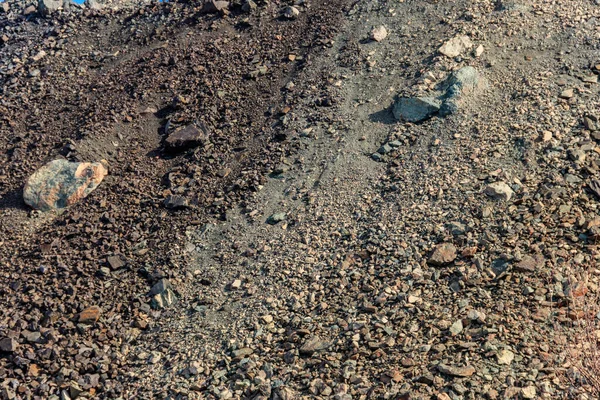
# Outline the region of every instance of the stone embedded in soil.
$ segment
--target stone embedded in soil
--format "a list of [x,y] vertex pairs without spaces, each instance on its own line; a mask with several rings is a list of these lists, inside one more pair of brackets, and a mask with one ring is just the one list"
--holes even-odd
[[476,372],[475,368],[472,366],[459,367],[444,365],[446,364],[438,364],[438,370],[443,373],[449,375],[459,377],[468,377],[472,375]]
[[370,39],[379,42],[383,41],[387,36],[388,34],[387,29],[383,26],[380,26],[373,28],[370,34]]
[[461,54],[466,50],[470,49],[473,45],[469,37],[464,35],[463,35],[452,38],[441,46],[438,51],[442,54],[448,57],[452,58],[457,56]]
[[177,152],[186,150],[201,145],[207,141],[209,136],[209,131],[205,124],[202,123],[197,126],[193,124],[177,129],[166,138],[165,143],[167,152]]
[[149,294],[152,296],[163,292],[167,290],[168,289],[172,288],[172,286],[169,280],[165,279],[160,279],[151,289]]
[[102,181],[107,174],[107,168],[101,163],[89,163],[71,162],[62,159],[52,161],[42,167],[32,174],[25,185],[23,196],[25,203],[35,209],[47,211],[65,208],[88,196]]
[[484,189],[484,193],[489,196],[497,200],[509,201],[514,193],[510,186],[504,182],[496,182],[489,185]]
[[7,337],[0,340],[0,350],[4,352],[14,352],[18,347],[18,341],[13,338],[12,338]]
[[101,312],[101,311],[100,307],[96,306],[92,306],[88,308],[87,308],[81,312],[78,316],[78,322],[80,323],[87,324],[91,324],[97,322],[100,316]]
[[300,12],[296,7],[292,6],[287,6],[289,7],[285,7],[282,13],[283,16],[288,19],[295,19],[299,16]]
[[446,265],[452,263],[456,259],[457,255],[457,250],[455,246],[451,243],[442,243],[435,248],[428,261],[429,265],[440,266]]
[[444,94],[441,96],[442,104],[439,111],[441,116],[446,116],[458,112],[460,106],[465,99],[465,97],[474,93],[482,86],[482,81],[477,70],[470,66],[466,66],[454,72],[443,82],[441,86],[444,90]]
[[396,119],[411,122],[420,122],[432,116],[440,110],[441,103],[438,99],[431,97],[416,97],[414,98],[400,98],[396,103],[393,110],[393,113]]

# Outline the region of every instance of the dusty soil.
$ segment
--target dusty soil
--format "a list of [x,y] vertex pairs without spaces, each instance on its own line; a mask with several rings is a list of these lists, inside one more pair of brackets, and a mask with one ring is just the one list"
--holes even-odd
[[[466,399],[582,397],[588,391],[564,349],[584,317],[571,300],[597,291],[598,181],[598,49],[600,8],[594,2],[490,1],[341,1],[300,2],[296,20],[280,17],[288,2],[261,2],[249,13],[234,1],[227,15],[201,13],[202,4],[190,2],[155,3],[116,10],[73,9],[46,17],[23,14],[28,4],[12,2],[7,13],[0,10],[0,99],[0,305],[0,338],[14,338],[17,347],[1,353],[0,370],[4,398],[319,398]],[[109,175],[87,199],[59,213],[39,213],[24,206],[21,194],[25,179],[44,163],[61,156],[74,161],[108,161]],[[457,113],[414,124],[396,120],[391,111],[397,96],[427,95],[454,70],[475,66],[486,85],[464,99]],[[202,146],[176,155],[164,151],[167,133],[196,121],[208,125],[211,139]],[[167,279],[178,299],[166,308],[152,307],[150,291],[157,282]],[[457,35],[469,35],[474,47],[451,59],[438,53],[439,46]],[[493,182],[505,182],[514,193],[506,202],[484,194]],[[92,305],[101,309],[97,323],[80,323],[78,314]],[[175,211],[164,206],[170,195],[183,195],[189,206]],[[369,39],[371,28],[384,25],[389,35],[380,43]],[[116,254],[124,264],[115,268],[107,260]],[[433,251],[444,242],[450,254]]]

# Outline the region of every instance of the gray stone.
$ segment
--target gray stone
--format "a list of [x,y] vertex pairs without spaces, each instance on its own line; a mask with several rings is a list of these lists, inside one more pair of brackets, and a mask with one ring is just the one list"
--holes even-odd
[[452,324],[449,330],[452,336],[455,336],[461,333],[463,329],[463,324],[461,319],[458,320]]
[[423,121],[439,111],[441,105],[441,101],[432,97],[417,97],[413,98],[400,98],[396,103],[393,110],[395,118],[399,120],[405,120],[411,122],[416,122]]
[[475,68],[468,66],[460,69],[452,73],[441,85],[441,87],[444,91],[442,98],[442,104],[440,108],[440,115],[444,116],[456,113],[459,109],[460,103],[463,98],[463,96],[472,94],[481,87],[482,82],[478,72]]
[[152,298],[151,302],[151,306],[156,309],[163,309],[169,307],[177,301],[177,298],[174,292],[173,292],[171,283],[166,279],[161,279],[153,286],[149,293]]
[[17,349],[18,345],[18,342],[13,338],[9,338],[7,337],[0,340],[0,349],[4,352],[13,352]]
[[185,208],[189,206],[188,200],[184,196],[178,195],[169,195],[164,201],[164,206],[169,209],[181,209]]
[[25,203],[38,210],[46,211],[65,208],[84,198],[96,188],[107,174],[107,168],[101,163],[88,163],[70,162],[66,160],[54,160],[37,170],[28,180],[25,186],[23,195]]
[[453,235],[458,236],[465,234],[466,230],[466,229],[465,225],[460,222],[456,221],[453,221],[447,224],[447,225],[450,231]]
[[249,0],[242,5],[242,10],[245,12],[250,12],[256,9],[257,9],[257,5],[253,0]]
[[268,218],[267,221],[268,224],[274,225],[285,220],[286,218],[286,214],[283,212],[277,212],[279,213],[275,213]]
[[230,5],[228,1],[220,1],[210,0],[204,4],[204,8],[203,6],[202,11],[204,13],[214,13],[223,12],[227,11]]
[[378,153],[382,154],[386,154],[390,153],[393,149],[392,148],[389,144],[385,144],[379,148]]

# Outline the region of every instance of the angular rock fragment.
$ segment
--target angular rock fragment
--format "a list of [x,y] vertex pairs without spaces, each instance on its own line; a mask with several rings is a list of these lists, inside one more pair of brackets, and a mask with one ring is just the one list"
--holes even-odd
[[460,35],[453,38],[448,41],[441,46],[438,51],[445,56],[452,58],[457,56],[461,54],[466,50],[470,49],[473,45],[469,37],[464,35]]
[[25,203],[33,208],[43,211],[62,209],[75,203],[88,195],[98,186],[107,174],[105,166],[101,163],[88,163],[70,162],[62,159],[52,161],[35,172],[28,180],[25,186],[23,195]]
[[497,360],[498,364],[503,365],[510,365],[514,359],[515,355],[514,353],[509,350],[505,349],[498,351],[497,355]]
[[50,14],[57,11],[62,8],[63,4],[63,0],[39,0],[38,3],[38,7],[37,9],[40,14]]
[[544,261],[542,257],[524,256],[514,267],[515,270],[521,272],[535,272],[538,265],[543,266]]
[[496,182],[489,185],[484,189],[484,193],[489,196],[497,200],[509,201],[514,193],[510,186],[504,182]]
[[84,5],[91,10],[99,11],[100,10],[104,7],[103,6],[99,1],[95,0],[85,0]]
[[172,287],[170,283],[167,279],[162,279],[153,286],[150,292],[150,297],[152,295],[151,306],[156,309],[163,309],[169,307],[177,301],[177,297],[171,288]]
[[438,370],[443,373],[449,375],[459,377],[468,377],[472,375],[476,372],[475,368],[471,366],[459,367],[454,366],[450,366],[443,364],[438,364]]
[[228,11],[230,5],[229,1],[219,1],[211,0],[207,2],[206,2],[203,7],[201,11],[201,12],[205,13],[214,14],[212,13],[224,12]]
[[100,307],[96,306],[91,306],[82,311],[78,316],[78,321],[79,323],[88,324],[92,324],[98,321],[99,317],[100,317],[101,311]]
[[120,256],[111,256],[107,257],[107,262],[111,269],[116,270],[125,266],[125,263]]
[[178,129],[173,132],[166,138],[165,143],[167,151],[172,152],[178,152],[202,145],[208,139],[209,133],[208,129],[205,124],[198,124],[198,126],[192,124]]
[[442,243],[435,248],[428,261],[429,265],[440,266],[446,265],[452,263],[456,259],[457,255],[457,249],[453,244],[449,243]]
[[396,103],[393,110],[393,113],[396,119],[411,122],[419,122],[429,118],[440,110],[441,101],[432,97],[417,97],[413,98],[400,98]]
[[303,344],[299,350],[300,354],[305,355],[311,355],[315,353],[320,351],[325,350],[330,347],[330,343],[321,339],[317,337],[313,337]]
[[169,209],[174,209],[172,210],[187,208],[189,205],[188,200],[184,196],[176,195],[169,195],[164,201],[164,206]]
[[374,28],[373,28],[371,32],[370,33],[370,39],[379,42],[383,41],[387,36],[388,34],[387,29],[383,26],[379,26]]
[[7,337],[0,340],[0,350],[4,352],[13,352],[17,349],[18,345],[18,342],[13,338],[12,338]]

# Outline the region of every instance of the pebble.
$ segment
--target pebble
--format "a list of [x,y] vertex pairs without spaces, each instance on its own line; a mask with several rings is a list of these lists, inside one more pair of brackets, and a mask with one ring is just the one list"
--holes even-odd
[[370,33],[370,39],[379,42],[383,41],[388,35],[387,29],[383,26],[380,26],[373,28],[371,32]]
[[565,99],[571,99],[574,95],[574,90],[572,89],[565,89],[567,90],[563,90],[560,94],[559,97]]
[[463,325],[462,320],[459,319],[452,324],[449,330],[453,337],[459,334],[463,331]]

